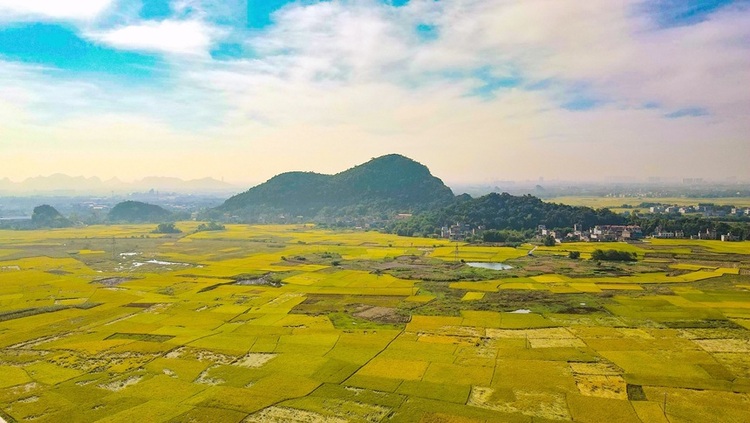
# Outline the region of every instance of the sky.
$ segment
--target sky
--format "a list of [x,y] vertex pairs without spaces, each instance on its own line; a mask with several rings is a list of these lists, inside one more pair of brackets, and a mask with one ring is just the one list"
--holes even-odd
[[0,0],[0,177],[15,180],[56,173],[131,180],[154,175],[189,179],[209,176],[240,184],[260,182],[287,170],[335,173],[384,154],[400,153],[427,165],[436,176],[453,183],[535,179],[590,180],[701,177],[750,179],[750,0],[367,0],[331,1],[299,0]]

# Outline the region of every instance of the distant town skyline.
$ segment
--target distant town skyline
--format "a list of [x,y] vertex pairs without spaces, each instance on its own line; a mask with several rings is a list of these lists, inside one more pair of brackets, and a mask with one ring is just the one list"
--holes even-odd
[[468,0],[457,2],[418,0],[285,1],[281,0],[81,0],[76,2],[0,0],[0,154],[5,158],[0,177],[15,181],[57,173],[130,181],[153,175],[195,179],[211,177],[241,186],[261,182],[279,173],[295,170],[336,173],[381,155],[398,152],[422,163],[449,184],[486,183],[493,180],[606,181],[614,177],[633,180],[700,178],[707,180],[750,180],[750,73],[750,2],[746,0],[624,0],[613,2],[585,2],[577,0]]

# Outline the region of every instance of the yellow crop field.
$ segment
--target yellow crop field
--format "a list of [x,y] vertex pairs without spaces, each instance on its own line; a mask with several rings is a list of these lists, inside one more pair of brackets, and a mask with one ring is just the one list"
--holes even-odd
[[[490,247],[364,231],[334,231],[307,225],[228,225],[225,231],[191,233],[197,222],[178,222],[183,234],[164,236],[151,235],[152,225],[97,226],[45,231],[0,231],[0,416],[7,421],[267,421],[468,422],[552,420],[557,421],[694,421],[747,421],[748,415],[750,312],[748,244],[692,240],[652,240],[636,244],[573,243],[539,248],[529,257],[530,247]],[[586,258],[597,247],[638,253],[635,263],[597,263]],[[508,263],[507,270],[478,269],[460,261]],[[568,259],[568,251],[582,252],[582,260]]]

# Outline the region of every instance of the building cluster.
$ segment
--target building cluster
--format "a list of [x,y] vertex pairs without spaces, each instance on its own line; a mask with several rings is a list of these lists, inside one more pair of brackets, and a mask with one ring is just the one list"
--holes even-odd
[[585,230],[579,225],[574,225],[574,231],[564,234],[559,231],[553,231],[547,230],[542,224],[538,231],[540,237],[552,236],[557,242],[570,241],[599,242],[626,241],[643,239],[643,232],[640,226],[632,225],[597,225],[590,229]]
[[440,234],[441,238],[445,238],[453,240],[463,240],[467,238],[481,233],[485,228],[481,226],[475,228],[468,224],[457,223],[450,226],[442,226]]
[[698,214],[707,217],[744,216],[750,216],[750,208],[742,208],[730,206],[720,206],[699,204],[695,206],[661,205],[650,206],[649,211],[654,214],[680,214],[684,215],[689,214]]

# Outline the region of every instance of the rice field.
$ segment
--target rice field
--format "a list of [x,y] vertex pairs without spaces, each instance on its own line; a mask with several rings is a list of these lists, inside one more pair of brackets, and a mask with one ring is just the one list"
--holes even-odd
[[[228,225],[225,231],[192,233],[198,222],[179,222],[183,235],[154,235],[152,225],[99,226],[45,231],[0,231],[0,418],[8,422],[133,422],[499,422],[566,421],[595,422],[663,422],[750,421],[750,243],[677,240],[658,240],[636,244],[610,244],[613,249],[638,252],[638,263],[606,264],[567,259],[567,250],[581,251],[584,257],[600,244],[570,244],[538,249],[534,258],[526,255],[530,248],[486,247],[360,231],[327,231],[308,225]],[[507,262],[513,269],[501,271],[470,271],[461,261]],[[446,281],[418,277],[424,269],[448,275]]]

